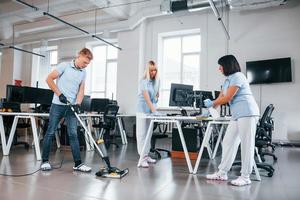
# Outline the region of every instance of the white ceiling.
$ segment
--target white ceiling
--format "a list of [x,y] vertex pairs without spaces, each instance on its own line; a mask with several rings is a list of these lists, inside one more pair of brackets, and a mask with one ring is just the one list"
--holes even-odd
[[[105,30],[108,31],[118,30],[130,25],[137,24],[140,19],[146,17],[164,15],[159,8],[163,1],[175,1],[173,0],[21,0],[38,8],[38,12],[13,0],[0,0],[0,42],[7,43],[11,43],[14,36],[15,41],[22,40],[30,35],[43,33],[52,31],[69,29],[63,24],[43,16],[43,12],[47,12],[81,28],[82,27],[89,32],[99,33]],[[242,8],[253,6],[257,8],[262,5],[272,5],[284,2],[286,0],[224,0],[225,1],[235,8],[241,7]],[[187,1],[200,2],[204,2],[208,0],[189,0]],[[107,24],[114,24],[118,24],[114,26]],[[95,20],[96,22],[96,31],[95,28]],[[221,0],[216,0],[220,2]]]

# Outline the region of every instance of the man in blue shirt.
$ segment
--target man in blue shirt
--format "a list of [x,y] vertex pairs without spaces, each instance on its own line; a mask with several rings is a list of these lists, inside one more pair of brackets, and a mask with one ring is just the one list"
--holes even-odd
[[[75,60],[71,62],[65,62],[58,65],[56,69],[51,72],[48,76],[46,80],[47,84],[54,93],[52,104],[50,109],[49,122],[48,128],[44,139],[41,170],[45,171],[53,169],[52,168],[49,162],[49,155],[52,142],[54,135],[58,125],[62,118],[65,118],[67,125],[67,130],[69,138],[70,145],[72,150],[73,159],[75,163],[73,170],[85,172],[90,172],[91,168],[83,164],[81,160],[80,153],[80,148],[77,135],[77,119],[73,112],[67,104],[69,101],[78,110],[79,106],[83,100],[84,94],[85,81],[86,73],[85,69],[93,58],[92,52],[88,48],[83,48],[79,53]],[[53,81],[56,80],[56,83]]]

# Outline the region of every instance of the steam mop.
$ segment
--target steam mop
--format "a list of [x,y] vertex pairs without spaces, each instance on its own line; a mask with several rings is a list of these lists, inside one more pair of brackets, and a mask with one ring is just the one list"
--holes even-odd
[[[88,136],[92,142],[100,156],[106,165],[106,167],[102,167],[96,174],[96,176],[100,177],[111,178],[116,178],[120,179],[129,173],[129,169],[128,168],[121,170],[119,168],[113,167],[111,166],[109,158],[107,154],[107,152],[104,141],[101,137],[99,140],[98,138],[97,143],[92,136],[91,132],[88,130],[86,126],[81,119],[78,114],[75,110],[72,104],[68,103],[68,104],[83,128],[84,128],[85,132]],[[87,140],[86,136],[85,139]]]

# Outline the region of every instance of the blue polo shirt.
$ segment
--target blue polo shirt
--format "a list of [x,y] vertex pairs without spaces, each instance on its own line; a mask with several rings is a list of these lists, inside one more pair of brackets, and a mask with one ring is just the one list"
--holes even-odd
[[138,101],[137,111],[141,113],[151,113],[151,111],[146,102],[143,95],[143,92],[146,91],[148,92],[150,99],[150,101],[154,104],[156,103],[155,96],[156,96],[154,88],[154,81],[145,79],[142,79],[139,84]]
[[[74,65],[74,61],[70,62],[65,62],[58,64],[57,68],[54,70],[58,71],[59,75],[59,76],[56,80],[56,84],[58,88],[66,97],[72,104],[76,104],[76,98],[79,91],[80,84],[85,82],[86,73],[85,69],[77,69]],[[54,94],[52,103],[61,105],[65,105],[64,103],[60,102],[58,96]]]
[[237,72],[228,76],[227,76],[222,87],[224,95],[226,94],[228,87],[233,86],[237,86],[239,89],[230,102],[229,101],[232,117],[233,120],[237,120],[239,118],[253,116],[259,116],[259,109],[251,91],[249,83],[244,74],[240,72]]

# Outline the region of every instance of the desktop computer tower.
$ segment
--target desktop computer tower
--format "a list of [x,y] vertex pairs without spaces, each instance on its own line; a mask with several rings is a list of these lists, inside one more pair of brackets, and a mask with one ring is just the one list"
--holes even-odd
[[[184,137],[188,152],[198,152],[200,148],[201,140],[197,133],[197,129],[193,128],[182,128],[183,133]],[[183,151],[183,149],[179,134],[177,128],[173,128],[172,131],[172,151]]]

